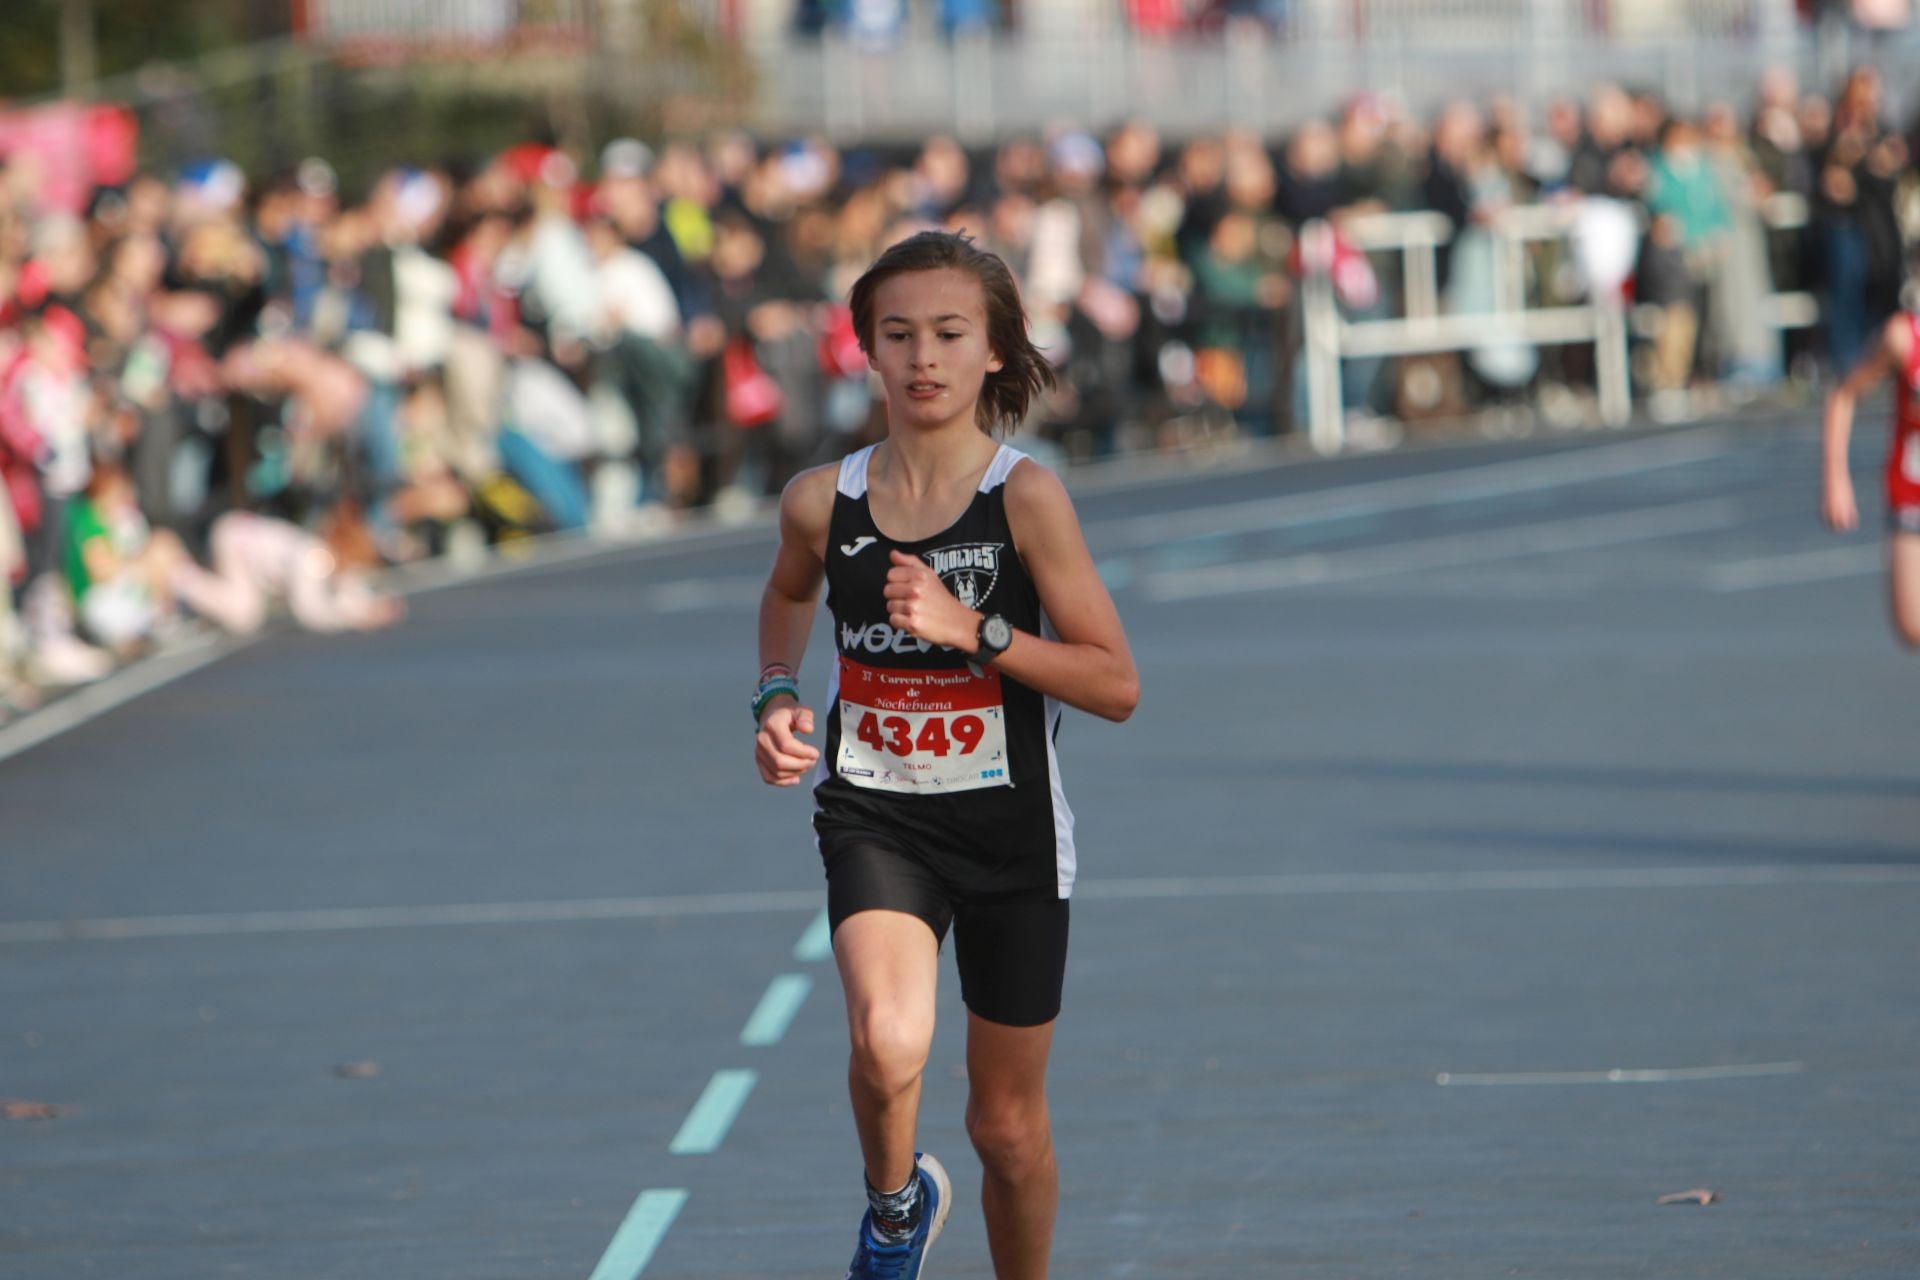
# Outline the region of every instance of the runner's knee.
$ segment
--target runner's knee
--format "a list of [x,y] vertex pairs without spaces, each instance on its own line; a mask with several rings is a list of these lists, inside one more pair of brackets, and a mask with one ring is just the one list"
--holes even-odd
[[911,1087],[923,1071],[929,1054],[932,1028],[917,1017],[881,1006],[870,1006],[852,1018],[852,1059],[855,1072],[868,1087],[884,1095],[898,1094]]
[[1052,1145],[1045,1102],[1031,1103],[1024,1101],[987,1103],[976,1098],[970,1102],[967,1112],[967,1131],[984,1168],[1001,1177],[1017,1178],[1033,1169],[1044,1160]]

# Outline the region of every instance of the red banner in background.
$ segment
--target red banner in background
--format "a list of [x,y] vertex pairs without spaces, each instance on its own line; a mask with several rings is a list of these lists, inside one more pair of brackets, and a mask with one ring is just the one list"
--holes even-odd
[[11,169],[24,163],[37,177],[36,203],[43,209],[80,214],[94,186],[125,184],[134,175],[137,158],[138,124],[132,112],[122,106],[58,103],[47,106],[12,111],[0,110],[0,155]]

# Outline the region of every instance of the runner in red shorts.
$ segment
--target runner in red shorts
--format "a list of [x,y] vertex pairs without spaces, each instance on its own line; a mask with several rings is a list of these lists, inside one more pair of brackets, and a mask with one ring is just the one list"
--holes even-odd
[[[951,929],[967,1015],[968,1131],[983,1166],[982,1204],[998,1280],[1044,1280],[1058,1195],[1044,1078],[1062,991],[1076,847],[1055,746],[1063,703],[1117,721],[1134,711],[1139,683],[1122,628],[1060,480],[989,433],[1018,423],[1052,374],[1030,339],[1016,287],[1003,261],[958,235],[927,231],[888,249],[853,288],[851,303],[859,339],[885,390],[889,434],[884,442],[795,478],[781,497],[780,545],[759,615],[761,679],[754,701],[757,767],[766,783],[793,787],[812,774],[815,831],[828,885],[828,913],[850,1021],[850,1094],[864,1162],[867,1203],[848,1280],[915,1280],[950,1207],[951,1187],[938,1161],[915,1152],[917,1109],[934,1027],[939,948]],[[805,741],[815,717],[799,700],[796,675],[824,580],[835,645],[820,748]]]
[[1891,374],[1895,382],[1896,409],[1894,430],[1886,468],[1887,516],[1889,535],[1889,584],[1892,621],[1900,640],[1910,648],[1920,648],[1920,310],[1906,310],[1890,319],[1875,346],[1828,397],[1824,417],[1824,478],[1822,512],[1827,524],[1836,531],[1849,532],[1858,526],[1858,511],[1848,465],[1848,447],[1858,396]]

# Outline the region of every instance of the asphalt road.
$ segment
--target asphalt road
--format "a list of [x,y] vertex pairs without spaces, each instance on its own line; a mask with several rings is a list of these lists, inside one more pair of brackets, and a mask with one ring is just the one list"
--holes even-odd
[[[1144,704],[1124,727],[1069,713],[1060,750],[1079,821],[1082,879],[1051,1086],[1065,1192],[1054,1273],[1060,1280],[1185,1277],[1911,1277],[1920,1273],[1919,731],[1914,666],[1884,622],[1878,528],[1844,540],[1817,527],[1813,425],[1791,418],[1192,472],[1125,470],[1077,478],[1075,498],[1142,665]],[[57,1118],[0,1121],[0,1272],[11,1279],[410,1278],[840,1276],[862,1206],[837,982],[812,930],[823,894],[803,796],[756,782],[744,709],[769,531],[757,525],[531,567],[419,594],[404,628],[367,638],[275,634],[23,750],[0,745],[0,1097],[59,1104]],[[962,1118],[962,1017],[948,970],[921,1134],[955,1174],[959,1204],[928,1275],[990,1277]],[[819,700],[825,627],[802,678]],[[1711,1206],[1654,1203],[1694,1187],[1717,1193]],[[1878,432],[1858,452],[1869,507]]]

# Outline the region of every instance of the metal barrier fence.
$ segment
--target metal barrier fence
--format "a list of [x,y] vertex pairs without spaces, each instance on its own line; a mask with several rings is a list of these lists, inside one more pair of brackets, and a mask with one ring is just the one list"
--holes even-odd
[[319,42],[351,48],[357,45],[477,51],[555,37],[575,38],[594,28],[600,0],[303,0],[298,6],[297,33]]
[[1488,228],[1496,240],[1492,310],[1445,315],[1440,308],[1437,253],[1453,239],[1454,225],[1442,214],[1427,212],[1378,214],[1347,221],[1340,234],[1358,250],[1399,255],[1405,315],[1389,319],[1349,320],[1342,316],[1336,295],[1330,242],[1335,232],[1321,221],[1302,228],[1304,257],[1320,265],[1305,276],[1302,292],[1309,439],[1322,454],[1340,451],[1346,436],[1341,384],[1341,359],[1465,351],[1492,344],[1552,345],[1585,342],[1594,344],[1601,417],[1610,424],[1625,423],[1631,412],[1625,307],[1597,295],[1579,306],[1529,307],[1524,288],[1524,253],[1528,240],[1570,236],[1571,221],[1560,207],[1537,206],[1509,210]]
[[[1452,98],[1506,95],[1528,104],[1582,91],[1600,79],[1656,88],[1682,111],[1719,99],[1746,103],[1764,69],[1786,65],[1809,83],[1827,83],[1856,57],[1885,68],[1897,109],[1920,66],[1920,38],[1856,44],[1845,24],[1802,25],[1793,0],[1253,0],[1242,16],[1205,30],[1156,30],[1132,0],[1028,0],[1013,6],[1018,25],[970,23],[962,14],[998,14],[998,4],[956,0],[304,0],[303,36],[314,46],[359,59],[371,50],[442,58],[572,48],[597,71],[551,64],[532,93],[614,96],[623,108],[703,99],[700,120],[737,122],[770,133],[823,132],[838,139],[917,138],[944,131],[973,144],[1067,120],[1096,129],[1142,114],[1174,136],[1238,127],[1272,134],[1329,109],[1363,89],[1390,94],[1421,114]],[[752,67],[744,78],[719,61],[686,57],[688,39],[732,50]]]
[[1822,78],[1835,58],[1820,35],[1799,25],[1790,0],[1267,0],[1268,21],[1236,21],[1213,33],[1153,35],[1128,27],[1120,3],[1061,0],[1027,6],[1018,32],[966,27],[948,32],[906,10],[896,31],[830,28],[815,39],[798,40],[766,16],[740,33],[759,71],[755,121],[780,128],[814,128],[842,137],[952,132],[971,142],[1064,119],[1102,128],[1130,115],[1146,115],[1173,135],[1237,127],[1271,132],[1324,112],[1363,88],[1392,95],[1418,113],[1451,99],[1505,95],[1534,104],[1604,79],[1657,87],[1680,109],[1691,110],[1718,98],[1749,101],[1760,73],[1779,64]]
[[[1479,47],[1390,38],[1357,43],[1282,43],[1230,34],[1215,42],[1152,43],[1117,34],[1071,39],[1011,38],[983,31],[908,42],[880,53],[833,32],[810,41],[779,40],[746,48],[756,68],[756,94],[746,108],[747,124],[773,132],[819,131],[836,138],[917,138],[944,132],[976,144],[1015,131],[1037,131],[1065,119],[1099,130],[1132,116],[1146,117],[1174,137],[1238,127],[1271,135],[1333,110],[1362,90],[1387,94],[1426,116],[1450,100],[1504,96],[1535,107],[1560,96],[1581,96],[1601,80],[1657,89],[1675,109],[1690,113],[1714,101],[1748,105],[1764,72],[1782,66],[1808,85],[1831,86],[1853,55],[1835,55],[1809,32],[1777,42],[1754,39],[1663,38],[1616,42],[1563,34],[1550,39]],[[1858,60],[1880,64],[1898,109],[1920,89],[1920,53],[1893,45],[1860,49]]]
[[[1307,384],[1309,441],[1318,452],[1333,453],[1344,447],[1346,431],[1341,372],[1343,359],[1463,352],[1496,345],[1592,344],[1599,416],[1608,425],[1625,425],[1633,410],[1628,335],[1650,336],[1649,326],[1637,324],[1618,293],[1595,289],[1578,305],[1533,305],[1527,288],[1529,246],[1541,242],[1569,242],[1576,233],[1579,203],[1511,206],[1485,227],[1493,238],[1491,308],[1444,313],[1439,286],[1438,255],[1455,237],[1450,219],[1434,212],[1372,214],[1343,221],[1339,234],[1353,247],[1370,255],[1395,254],[1404,315],[1389,318],[1352,320],[1343,315],[1336,291],[1332,227],[1316,220],[1301,229],[1303,257],[1311,266],[1302,283],[1304,370]],[[1809,292],[1774,292],[1767,298],[1766,321],[1776,332],[1817,324],[1820,306]],[[1761,212],[1771,230],[1792,230],[1807,223],[1805,199],[1785,192],[1771,197]]]

